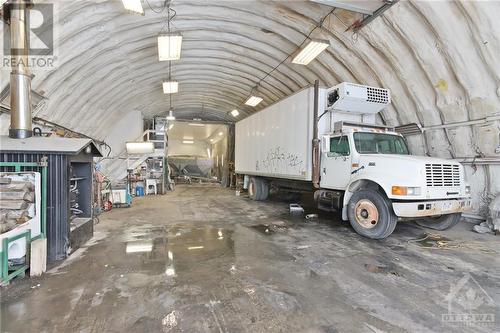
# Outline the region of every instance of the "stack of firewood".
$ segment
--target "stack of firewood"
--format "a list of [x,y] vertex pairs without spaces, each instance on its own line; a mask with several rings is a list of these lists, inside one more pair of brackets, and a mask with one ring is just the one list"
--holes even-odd
[[35,199],[35,188],[34,183],[28,180],[26,181],[16,179],[14,180],[7,175],[2,175],[0,178],[0,233],[6,232],[14,228],[18,225],[22,224],[33,218]]

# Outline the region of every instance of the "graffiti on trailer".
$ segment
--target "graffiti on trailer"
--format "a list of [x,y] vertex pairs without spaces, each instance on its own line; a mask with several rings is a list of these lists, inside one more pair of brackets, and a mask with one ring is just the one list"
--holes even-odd
[[[288,153],[282,149],[283,148],[279,146],[269,150],[265,158],[259,164],[259,161],[256,161],[256,171],[265,171],[273,173],[298,173],[302,172],[304,162],[300,158],[298,155],[292,153]],[[261,166],[263,168],[259,170]]]

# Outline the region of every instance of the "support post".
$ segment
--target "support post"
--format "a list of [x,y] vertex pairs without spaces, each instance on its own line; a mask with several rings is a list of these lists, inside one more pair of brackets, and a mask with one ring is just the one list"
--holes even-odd
[[313,130],[312,153],[312,182],[315,189],[319,188],[320,178],[320,165],[319,156],[320,158],[319,149],[318,126],[319,92],[319,80],[316,80],[314,84],[314,98],[313,121]]

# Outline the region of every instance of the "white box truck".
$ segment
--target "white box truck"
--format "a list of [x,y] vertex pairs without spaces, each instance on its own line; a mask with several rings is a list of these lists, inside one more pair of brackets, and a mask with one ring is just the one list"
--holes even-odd
[[470,187],[465,180],[463,166],[457,162],[443,159],[411,155],[404,137],[390,128],[376,125],[375,116],[391,102],[390,90],[344,82],[332,88],[320,88],[318,84],[304,89],[236,123],[235,130],[235,172],[245,176],[245,187],[253,200],[266,200],[271,187],[294,191],[315,190],[314,196],[319,208],[323,210],[341,212],[343,220],[349,220],[355,231],[364,236],[375,239],[386,238],[393,232],[398,221],[405,219],[414,219],[421,225],[440,230],[446,229],[458,223],[462,212],[471,208]]

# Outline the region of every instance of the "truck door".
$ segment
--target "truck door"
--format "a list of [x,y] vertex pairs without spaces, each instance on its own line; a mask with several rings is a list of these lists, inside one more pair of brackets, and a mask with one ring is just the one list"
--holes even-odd
[[329,151],[323,151],[321,155],[321,178],[320,185],[322,188],[333,189],[345,189],[350,180],[351,174],[351,155],[348,137],[347,135],[331,136],[330,138]]

